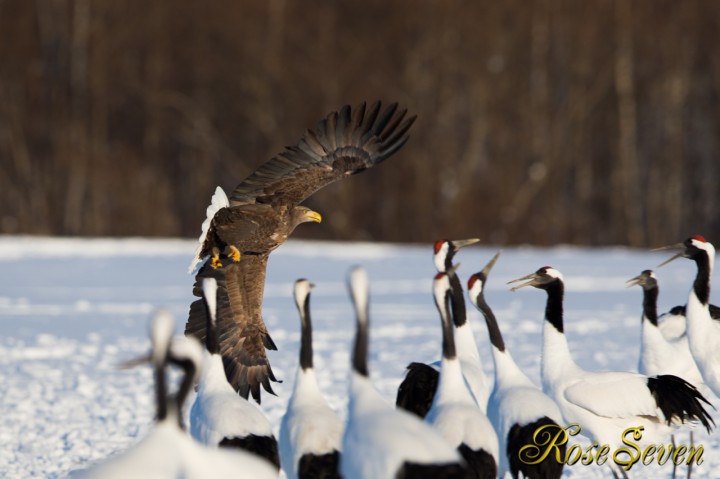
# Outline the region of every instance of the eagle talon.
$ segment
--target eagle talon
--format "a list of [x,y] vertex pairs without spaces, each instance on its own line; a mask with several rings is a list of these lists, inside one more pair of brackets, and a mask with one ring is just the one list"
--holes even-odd
[[231,251],[228,255],[228,257],[232,259],[235,262],[239,262],[241,257],[241,254],[239,250],[233,245],[230,246]]
[[213,269],[217,269],[222,267],[222,262],[219,257],[219,255],[213,255],[211,261],[211,265]]

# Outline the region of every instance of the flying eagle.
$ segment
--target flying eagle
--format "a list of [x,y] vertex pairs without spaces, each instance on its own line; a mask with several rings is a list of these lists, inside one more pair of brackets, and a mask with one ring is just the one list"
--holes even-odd
[[[406,118],[407,111],[392,103],[382,111],[380,101],[367,108],[365,102],[352,110],[348,105],[328,115],[302,137],[298,143],[263,164],[233,190],[229,198],[218,188],[209,207],[195,261],[200,264],[193,291],[194,296],[202,297],[201,286],[203,278],[214,277],[218,285],[218,335],[227,378],[236,391],[246,398],[250,395],[260,403],[260,384],[269,393],[274,394],[269,381],[276,381],[264,349],[277,349],[266,328],[261,315],[267,260],[270,252],[285,242],[298,224],[309,221],[321,222],[321,215],[298,204],[326,185],[363,171],[389,158],[407,142],[409,130],[417,117]],[[185,333],[204,341],[206,316],[202,298],[191,304]]]

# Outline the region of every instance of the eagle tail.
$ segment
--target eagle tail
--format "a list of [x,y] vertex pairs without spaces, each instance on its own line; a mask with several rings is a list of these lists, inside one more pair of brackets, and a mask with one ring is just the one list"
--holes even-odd
[[188,271],[189,274],[195,274],[206,258],[200,258],[201,253],[209,231],[213,219],[216,213],[221,209],[229,206],[230,205],[228,197],[222,188],[218,185],[211,199],[211,202],[206,211],[206,218],[202,224],[201,229],[201,234],[199,238],[199,244],[195,252],[193,260],[190,265]]

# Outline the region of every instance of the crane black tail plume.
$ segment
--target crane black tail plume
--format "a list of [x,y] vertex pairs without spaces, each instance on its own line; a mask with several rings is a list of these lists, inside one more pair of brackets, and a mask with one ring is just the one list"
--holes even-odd
[[675,422],[698,421],[704,426],[709,433],[715,425],[714,421],[702,403],[712,406],[708,400],[701,394],[695,386],[681,378],[673,375],[660,375],[648,378],[648,386],[658,406],[662,412],[668,424]]

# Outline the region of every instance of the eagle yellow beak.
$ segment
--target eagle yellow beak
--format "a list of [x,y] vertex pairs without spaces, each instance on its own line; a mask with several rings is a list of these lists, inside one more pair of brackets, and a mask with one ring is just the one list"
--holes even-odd
[[319,213],[312,210],[308,210],[305,214],[305,218],[309,221],[320,223],[322,222],[322,217]]

